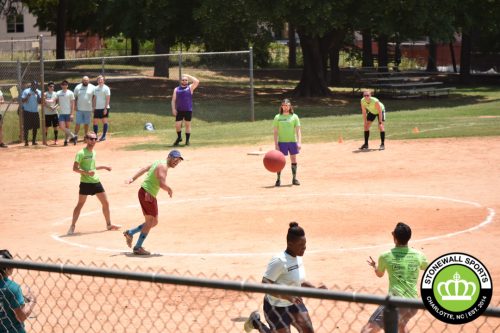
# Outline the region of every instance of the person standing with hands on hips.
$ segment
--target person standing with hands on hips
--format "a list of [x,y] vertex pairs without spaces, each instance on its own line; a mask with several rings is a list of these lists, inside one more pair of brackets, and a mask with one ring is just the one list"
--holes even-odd
[[[298,332],[305,333],[313,333],[314,331],[311,319],[307,309],[301,297],[290,295],[266,294],[264,298],[264,303],[263,308],[269,327],[264,324],[260,319],[258,311],[253,311],[244,325],[244,330],[248,333],[255,329],[262,333],[286,333],[291,332],[290,326],[294,326]],[[262,283],[267,284],[275,284],[296,287],[316,288],[313,284],[305,280],[306,276],[302,258],[306,249],[306,239],[304,229],[296,222],[290,222],[286,238],[287,244],[286,250],[272,257],[269,263],[262,279]],[[323,289],[328,289],[321,283],[317,288]]]
[[[173,92],[171,105],[172,109],[172,113],[175,118],[175,129],[177,134],[177,138],[172,146],[178,146],[182,139],[181,133],[182,123],[184,120],[186,141],[185,145],[189,146],[190,142],[192,113],[193,111],[193,92],[198,86],[200,82],[198,79],[190,75],[184,74],[181,78],[181,82],[179,86],[175,88]],[[189,84],[189,80],[191,80],[192,84]]]
[[35,79],[31,84],[31,86],[23,91],[21,96],[23,112],[24,132],[24,138],[25,146],[28,146],[28,138],[29,130],[32,130],[32,145],[37,145],[36,139],[37,135],[37,131],[40,127],[40,120],[39,115],[38,106],[41,102],[41,92],[38,88],[38,83]]
[[[275,117],[273,121],[275,149],[281,151],[286,157],[290,152],[290,157],[292,173],[292,185],[300,185],[300,183],[296,177],[297,169],[297,156],[301,148],[301,127],[299,117],[294,112],[293,107],[289,99],[283,99],[279,112]],[[281,172],[277,172],[277,179],[275,185],[277,187],[281,185]]]
[[366,89],[363,93],[363,97],[360,102],[361,106],[362,113],[364,125],[364,143],[359,149],[363,150],[368,149],[369,145],[368,144],[370,129],[372,123],[377,117],[378,121],[378,125],[380,133],[381,143],[379,149],[384,151],[385,147],[385,130],[384,126],[385,116],[385,106],[376,98],[371,96],[371,91]]

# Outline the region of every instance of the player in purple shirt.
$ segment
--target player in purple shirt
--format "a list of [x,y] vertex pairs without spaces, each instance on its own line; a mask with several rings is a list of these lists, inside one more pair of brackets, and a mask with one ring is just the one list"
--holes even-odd
[[[181,84],[174,89],[171,106],[172,108],[172,113],[176,118],[175,127],[177,134],[177,138],[173,145],[177,147],[182,140],[181,134],[182,124],[184,120],[185,127],[186,145],[189,145],[191,130],[192,108],[192,96],[194,91],[198,86],[200,81],[196,78],[190,75],[184,74],[181,78]],[[192,84],[189,84],[189,80],[191,80]]]

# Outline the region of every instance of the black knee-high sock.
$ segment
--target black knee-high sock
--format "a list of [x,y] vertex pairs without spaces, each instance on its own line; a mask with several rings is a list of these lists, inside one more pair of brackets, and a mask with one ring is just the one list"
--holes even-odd
[[380,132],[381,144],[384,144],[385,140],[385,131],[382,131]]
[[297,163],[292,163],[291,166],[293,178],[294,180],[296,177],[297,167]]
[[58,130],[54,130],[54,136],[56,142],[58,139]]
[[281,172],[277,172],[277,180],[280,180]]
[[190,137],[190,133],[185,133],[186,139],[186,143],[189,143]]
[[368,131],[364,131],[364,136],[365,144],[368,144],[369,138],[369,136],[370,132]]
[[181,138],[181,133],[183,132],[179,131],[178,130],[177,134],[179,141]]

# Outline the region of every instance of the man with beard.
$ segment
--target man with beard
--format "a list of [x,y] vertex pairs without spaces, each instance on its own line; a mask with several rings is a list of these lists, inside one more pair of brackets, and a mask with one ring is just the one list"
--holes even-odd
[[[89,83],[89,77],[83,75],[82,82],[76,86],[74,90],[74,94],[76,102],[76,123],[74,133],[77,137],[79,133],[80,125],[84,124],[84,131],[86,134],[89,130],[89,126],[91,119],[93,108],[92,102],[94,94],[95,86]],[[77,140],[74,140],[75,145]]]
[[[193,103],[192,96],[194,91],[200,83],[198,79],[190,75],[186,74],[182,76],[180,85],[174,89],[171,106],[172,108],[172,114],[176,117],[175,126],[177,137],[173,145],[177,147],[182,140],[181,133],[182,123],[184,120],[185,128],[186,141],[184,145],[189,146],[190,142],[192,111],[193,111]],[[189,80],[191,80],[192,84],[189,84]]]

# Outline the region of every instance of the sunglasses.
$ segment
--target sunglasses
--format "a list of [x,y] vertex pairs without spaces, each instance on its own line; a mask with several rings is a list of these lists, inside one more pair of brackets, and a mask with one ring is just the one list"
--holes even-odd
[[362,96],[366,97],[370,97],[370,95],[369,94],[365,94]]
[[87,137],[88,140],[95,141],[97,140],[97,137]]

